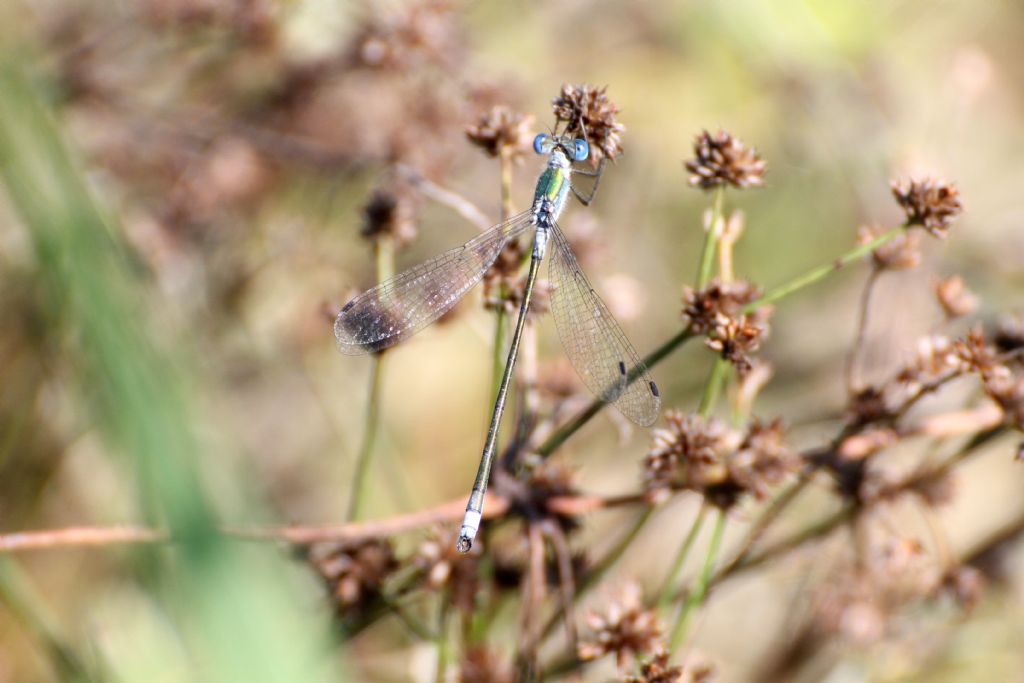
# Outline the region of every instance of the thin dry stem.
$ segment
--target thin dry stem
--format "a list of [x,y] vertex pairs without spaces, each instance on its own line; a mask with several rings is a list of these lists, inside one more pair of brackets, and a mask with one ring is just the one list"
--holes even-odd
[[564,532],[554,520],[547,519],[542,522],[542,530],[545,536],[550,540],[558,571],[560,599],[566,630],[567,639],[570,650],[575,651],[577,646],[577,637],[574,605],[575,599],[575,584],[573,574],[571,552],[568,541]]
[[454,191],[444,188],[424,177],[418,171],[404,164],[397,164],[396,169],[400,176],[423,194],[438,203],[451,209],[481,231],[486,230],[492,226],[492,222],[483,211],[466,198]]
[[861,293],[859,303],[855,341],[853,346],[848,355],[845,364],[845,380],[848,393],[852,395],[863,388],[863,383],[860,374],[860,367],[865,349],[869,316],[871,297],[881,271],[877,268],[872,268],[868,275]]

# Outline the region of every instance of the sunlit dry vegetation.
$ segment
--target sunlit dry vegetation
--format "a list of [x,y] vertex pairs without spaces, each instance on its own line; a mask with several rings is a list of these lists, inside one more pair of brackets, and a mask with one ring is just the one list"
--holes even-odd
[[[621,681],[1014,680],[1024,676],[1021,566],[1024,400],[1024,242],[1021,230],[1022,9],[1009,4],[806,2],[477,3],[421,0],[379,2],[151,0],[126,2],[6,2],[0,18],[0,681]],[[507,245],[475,289],[435,325],[395,348],[357,358],[338,354],[331,328],[351,297],[529,207],[540,164],[533,136],[559,127],[588,138],[601,189],[589,208],[573,202],[560,220],[574,252],[656,378],[663,412],[652,429],[637,427],[591,394],[568,362],[549,319],[550,283],[534,290],[478,543],[464,555],[454,545],[524,287],[529,240]]]

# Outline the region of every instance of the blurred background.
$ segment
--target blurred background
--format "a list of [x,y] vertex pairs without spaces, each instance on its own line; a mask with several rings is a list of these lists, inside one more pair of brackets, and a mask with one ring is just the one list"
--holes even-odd
[[[727,209],[742,208],[747,227],[736,251],[736,273],[769,288],[849,250],[861,225],[896,225],[903,219],[888,183],[907,174],[956,181],[966,209],[946,241],[926,240],[922,265],[879,280],[863,366],[868,378],[885,376],[942,319],[930,288],[936,277],[960,274],[982,301],[976,321],[1020,313],[1024,281],[1023,183],[1024,6],[1012,2],[916,1],[547,2],[503,3],[323,0],[143,0],[131,2],[7,1],[0,11],[3,82],[0,115],[0,532],[141,523],[173,529],[183,544],[39,550],[2,556],[0,681],[87,680],[175,681],[208,680],[433,680],[435,648],[403,637],[392,619],[341,645],[319,577],[283,547],[224,543],[208,531],[213,518],[234,525],[342,522],[364,428],[372,360],[336,353],[330,319],[341,304],[376,281],[373,247],[361,234],[372,193],[390,190],[399,163],[499,219],[500,165],[468,142],[464,131],[497,103],[532,117],[531,133],[552,127],[551,102],[565,82],[601,84],[621,112],[623,156],[607,170],[594,206],[570,205],[562,221],[586,268],[642,355],[679,331],[682,285],[693,283],[710,195],[689,186],[683,165],[700,130],[726,128],[767,161],[766,188],[727,193]],[[475,291],[450,318],[387,355],[380,377],[380,424],[362,515],[377,519],[430,507],[468,494],[490,410],[493,319]],[[865,266],[855,266],[780,303],[762,355],[776,370],[754,413],[786,419],[796,448],[830,439],[844,410],[843,356],[852,343]],[[1020,680],[1024,675],[1021,572],[1007,571],[967,619],[915,622],[915,630],[871,645],[839,645],[800,680]],[[726,681],[753,680],[790,624],[794,600],[807,584],[814,551],[722,585],[701,618],[692,643]],[[1014,439],[998,439],[959,473],[956,499],[940,511],[954,554],[1021,515],[1022,472],[1012,461]],[[558,451],[584,492],[611,494],[636,490],[650,434],[606,410]],[[395,256],[401,269],[474,236],[476,227],[428,197],[408,192],[396,200],[409,235]],[[679,496],[658,514],[611,576],[657,586],[693,517],[696,501]],[[693,342],[654,369],[666,408],[695,409],[712,355]],[[570,377],[550,319],[538,324],[540,377]],[[589,518],[573,545],[600,548],[624,517],[613,511]],[[526,209],[541,162],[530,153],[514,164],[512,202]],[[793,508],[781,528],[797,529],[831,505],[824,484]],[[754,514],[754,504],[737,510],[726,546]],[[894,513],[892,523],[920,534],[921,515]],[[611,679],[612,666],[590,670],[584,680]],[[1012,546],[1004,567],[1020,569],[1021,554]]]

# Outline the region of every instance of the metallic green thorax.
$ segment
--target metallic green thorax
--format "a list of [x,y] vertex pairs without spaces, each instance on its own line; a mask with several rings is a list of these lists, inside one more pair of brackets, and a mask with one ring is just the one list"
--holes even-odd
[[537,183],[534,201],[534,207],[540,200],[546,200],[551,203],[550,212],[553,218],[557,218],[565,204],[570,187],[569,179],[570,173],[569,169],[556,165],[549,165],[542,174]]

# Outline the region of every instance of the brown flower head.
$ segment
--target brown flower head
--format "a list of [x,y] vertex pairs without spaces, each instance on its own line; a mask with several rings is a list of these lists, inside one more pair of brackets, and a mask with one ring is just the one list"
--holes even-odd
[[741,141],[723,130],[713,135],[706,130],[696,137],[694,144],[695,158],[686,162],[685,167],[691,174],[688,183],[706,190],[728,184],[740,189],[763,186],[766,164],[758,155],[755,149],[745,147]]
[[925,383],[929,383],[951,374],[957,374],[967,369],[952,341],[947,336],[931,335],[919,339],[913,355],[901,368],[895,376],[896,381],[906,385],[915,390]]
[[563,135],[585,137],[591,146],[589,161],[595,168],[603,158],[614,161],[622,152],[621,136],[626,128],[615,120],[619,109],[607,96],[605,87],[599,88],[584,84],[576,85],[564,84],[561,93],[552,103],[556,121],[567,123]]
[[763,307],[752,313],[730,317],[720,313],[716,317],[714,326],[704,341],[706,347],[719,353],[722,358],[733,364],[740,375],[745,375],[752,367],[749,355],[757,350],[768,332],[767,320],[772,310],[768,307]]
[[968,371],[976,373],[985,381],[1007,379],[1011,374],[1009,368],[1001,362],[995,348],[989,344],[980,327],[974,327],[965,337],[954,342],[954,350],[959,359],[964,363]]
[[[901,233],[873,251],[871,255],[873,267],[879,270],[903,270],[915,268],[921,262],[920,243],[920,235],[916,232],[901,231]],[[866,245],[883,234],[888,230],[881,226],[863,226],[858,229],[857,244]]]
[[580,659],[586,661],[597,659],[607,654],[615,654],[619,667],[625,666],[636,656],[647,656],[663,650],[662,633],[655,611],[644,607],[639,586],[633,582],[623,586],[618,597],[610,602],[604,615],[591,612],[585,620],[592,634],[578,645],[577,654]]
[[372,602],[379,594],[384,581],[398,566],[392,547],[387,541],[373,539],[364,541],[311,547],[308,554],[308,561],[325,582],[340,611],[345,614],[358,611]]
[[446,587],[452,604],[464,614],[472,614],[476,606],[475,600],[479,587],[479,573],[480,553],[478,548],[474,548],[468,553],[459,553],[456,548],[456,534],[450,531],[436,531],[421,543],[412,559],[412,565],[419,569],[423,577],[423,584],[426,589],[436,591]]
[[457,679],[458,683],[512,683],[516,680],[512,667],[493,650],[484,646],[474,645],[466,650],[460,663]]
[[678,409],[666,412],[667,428],[654,429],[653,442],[643,462],[645,483],[649,500],[656,502],[662,500],[670,489],[680,487],[705,492],[726,484],[730,477],[727,459],[741,443],[742,437],[715,418],[704,418],[695,414],[684,416]]
[[476,123],[467,127],[465,131],[468,139],[492,157],[506,156],[513,159],[521,158],[530,148],[532,136],[532,127],[533,117],[516,112],[506,105],[495,105],[480,116]]
[[463,40],[449,0],[414,0],[393,11],[381,11],[377,14],[368,16],[355,33],[349,48],[350,61],[361,66],[376,69],[401,70],[425,64],[445,66],[458,62]]
[[967,289],[962,278],[958,274],[935,282],[933,286],[936,299],[948,320],[969,315],[975,311],[978,305],[978,298]]
[[389,237],[399,246],[407,244],[417,236],[417,203],[409,189],[400,184],[375,189],[363,209],[363,223],[360,235],[371,240],[376,240],[382,237]]
[[962,210],[958,190],[951,184],[931,179],[918,180],[902,179],[892,183],[892,193],[905,212],[907,225],[920,225],[935,237],[943,237],[947,234],[952,221]]
[[695,657],[691,654],[687,656],[687,667],[675,666],[670,664],[671,654],[664,650],[659,652],[651,659],[640,666],[640,676],[627,676],[622,679],[622,683],[711,683],[715,677],[714,667],[708,662],[699,660],[694,662]]
[[703,334],[714,329],[720,316],[732,317],[741,314],[743,308],[760,297],[761,289],[746,281],[740,280],[724,283],[715,277],[704,290],[695,290],[687,285],[683,290],[683,310],[682,315],[684,324],[689,325],[694,334]]
[[739,449],[728,457],[728,468],[731,479],[742,489],[748,491],[757,499],[763,499],[767,497],[770,488],[780,483],[791,474],[795,473],[800,467],[800,460],[783,442],[783,426],[780,418],[768,423],[755,420],[751,423]]
[[682,679],[683,669],[679,666],[671,666],[670,661],[670,654],[666,651],[660,651],[651,660],[642,664],[639,676],[628,676],[623,679],[623,683],[676,683]]

